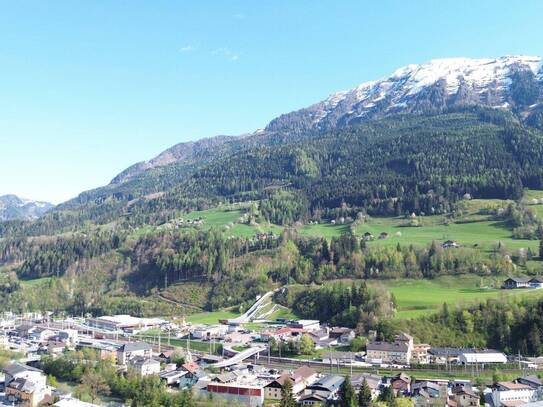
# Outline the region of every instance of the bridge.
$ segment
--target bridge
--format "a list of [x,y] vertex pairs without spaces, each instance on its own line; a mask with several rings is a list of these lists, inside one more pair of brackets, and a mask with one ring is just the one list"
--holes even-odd
[[266,350],[267,348],[263,346],[254,346],[256,347],[251,347],[240,352],[237,352],[230,348],[226,349],[230,353],[236,353],[233,357],[221,361],[217,363],[210,365],[213,367],[222,368],[230,366],[235,365],[242,362],[242,361],[260,353]]

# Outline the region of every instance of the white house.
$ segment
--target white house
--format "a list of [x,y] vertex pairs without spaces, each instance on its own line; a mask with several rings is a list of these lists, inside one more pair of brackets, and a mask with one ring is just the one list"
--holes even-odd
[[117,349],[117,363],[120,365],[125,365],[131,359],[135,357],[143,357],[147,359],[152,358],[152,345],[145,342],[129,342],[124,344]]
[[30,381],[39,387],[46,387],[46,376],[41,370],[25,365],[15,362],[5,367],[3,371],[5,375],[5,381],[6,385],[12,381],[16,379],[26,379]]
[[510,382],[499,382],[493,387],[492,394],[492,400],[495,407],[507,406],[511,405],[527,403],[527,402],[536,401],[536,389],[526,384]]
[[5,376],[5,391],[7,400],[11,402],[32,407],[36,406],[50,398],[50,389],[46,384],[46,377],[41,370],[25,365],[18,363],[12,363],[3,369]]
[[160,370],[160,362],[154,359],[138,356],[133,358],[128,361],[128,367],[136,371],[139,376],[146,376],[150,375],[159,374]]

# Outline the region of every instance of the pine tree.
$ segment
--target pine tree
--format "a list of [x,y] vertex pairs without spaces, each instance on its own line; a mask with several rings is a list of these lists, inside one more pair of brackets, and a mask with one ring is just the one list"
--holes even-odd
[[540,240],[539,249],[539,258],[542,259],[543,259],[543,239]]
[[287,379],[284,383],[281,392],[281,396],[280,407],[296,407],[296,402],[293,396],[292,389],[292,383],[291,381]]
[[391,386],[386,386],[388,387],[384,387],[379,396],[378,400],[384,402],[390,407],[395,406],[396,404],[396,397],[394,391]]
[[358,406],[361,407],[369,407],[371,404],[372,397],[371,390],[365,378],[364,377],[362,384],[362,385],[358,394]]
[[349,375],[347,376],[341,385],[339,391],[340,403],[340,407],[354,407],[356,404],[356,400],[354,388],[352,386]]

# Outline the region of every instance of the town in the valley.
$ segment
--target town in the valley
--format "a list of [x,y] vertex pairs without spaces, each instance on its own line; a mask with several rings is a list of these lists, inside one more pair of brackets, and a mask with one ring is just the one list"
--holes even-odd
[[[465,407],[483,405],[494,407],[533,406],[543,405],[543,382],[539,377],[543,368],[543,357],[525,357],[520,354],[509,355],[492,349],[435,347],[430,343],[419,343],[406,333],[397,334],[392,341],[377,340],[374,334],[361,339],[352,328],[322,324],[318,320],[254,319],[268,294],[258,298],[254,305],[243,315],[209,324],[187,323],[184,317],[173,320],[125,315],[74,317],[57,317],[51,313],[18,315],[3,312],[0,321],[0,342],[4,352],[17,357],[5,358],[0,379],[2,405],[52,405],[61,407],[106,405],[122,406],[121,400],[96,397],[92,402],[79,400],[77,391],[63,383],[61,377],[55,377],[55,363],[68,362],[75,366],[79,363],[107,363],[119,377],[153,378],[171,393],[181,392],[203,402],[256,407],[282,405],[288,397],[292,405],[392,405]],[[502,288],[517,288],[527,284],[529,280],[507,279]],[[343,404],[345,397],[351,397],[349,404]]]

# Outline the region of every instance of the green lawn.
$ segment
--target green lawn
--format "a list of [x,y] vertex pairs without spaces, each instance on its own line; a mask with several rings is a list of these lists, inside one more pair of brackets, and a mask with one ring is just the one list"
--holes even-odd
[[349,224],[333,224],[329,223],[311,224],[307,224],[302,227],[298,229],[298,233],[303,236],[316,236],[323,237],[327,239],[338,236],[349,231]]
[[229,311],[215,311],[213,312],[206,312],[193,314],[186,317],[187,322],[194,324],[216,324],[219,320],[226,319],[234,318],[240,315],[236,313]]
[[[468,201],[463,201],[460,205],[464,208],[461,216],[457,218],[448,218],[444,215],[424,216],[415,217],[421,226],[416,227],[406,226],[409,222],[403,217],[370,217],[368,221],[356,228],[355,233],[360,236],[367,232],[372,233],[377,239],[369,243],[369,245],[377,245],[394,246],[398,244],[422,246],[426,246],[434,240],[440,242],[447,240],[454,240],[467,247],[474,247],[486,251],[494,249],[499,241],[509,249],[530,248],[537,252],[538,240],[522,240],[512,239],[512,229],[503,222],[494,220],[491,216],[481,212],[482,209],[504,207],[512,201],[493,199],[476,199]],[[333,224],[329,223],[309,224],[298,229],[298,233],[304,236],[318,236],[331,239],[349,231],[350,224]],[[530,200],[534,198],[543,199],[543,191],[526,190],[525,200]],[[543,204],[529,205],[539,216],[543,218]],[[383,232],[388,233],[389,238],[381,240],[377,238]]]
[[396,318],[405,319],[414,318],[438,311],[445,301],[452,306],[457,305],[464,306],[491,298],[496,298],[511,295],[543,296],[543,290],[504,290],[491,287],[499,287],[502,279],[482,278],[475,276],[466,275],[464,276],[446,276],[431,280],[413,280],[405,279],[381,281],[382,282],[371,281],[369,286],[383,285],[395,296],[397,303],[397,311]]
[[228,209],[219,207],[201,211],[193,211],[181,217],[185,219],[190,219],[192,220],[201,218],[204,219],[204,226],[212,227],[213,226],[222,226],[231,222],[235,222],[239,219],[242,214],[242,209]]
[[44,285],[50,282],[53,277],[41,277],[43,278],[29,279],[23,279],[19,280],[19,281],[23,287],[36,287]]
[[492,220],[487,216],[482,216],[477,219],[446,223],[443,216],[418,217],[422,225],[418,227],[405,227],[405,218],[373,218],[357,229],[357,234],[371,233],[376,237],[382,232],[389,233],[389,238],[382,240],[377,239],[368,244],[373,245],[384,245],[388,246],[400,244],[426,246],[434,240],[440,242],[450,239],[456,241],[462,246],[473,247],[486,251],[494,249],[499,242],[509,249],[530,248],[537,251],[538,241],[532,240],[521,240],[513,239],[511,229],[503,222]]

